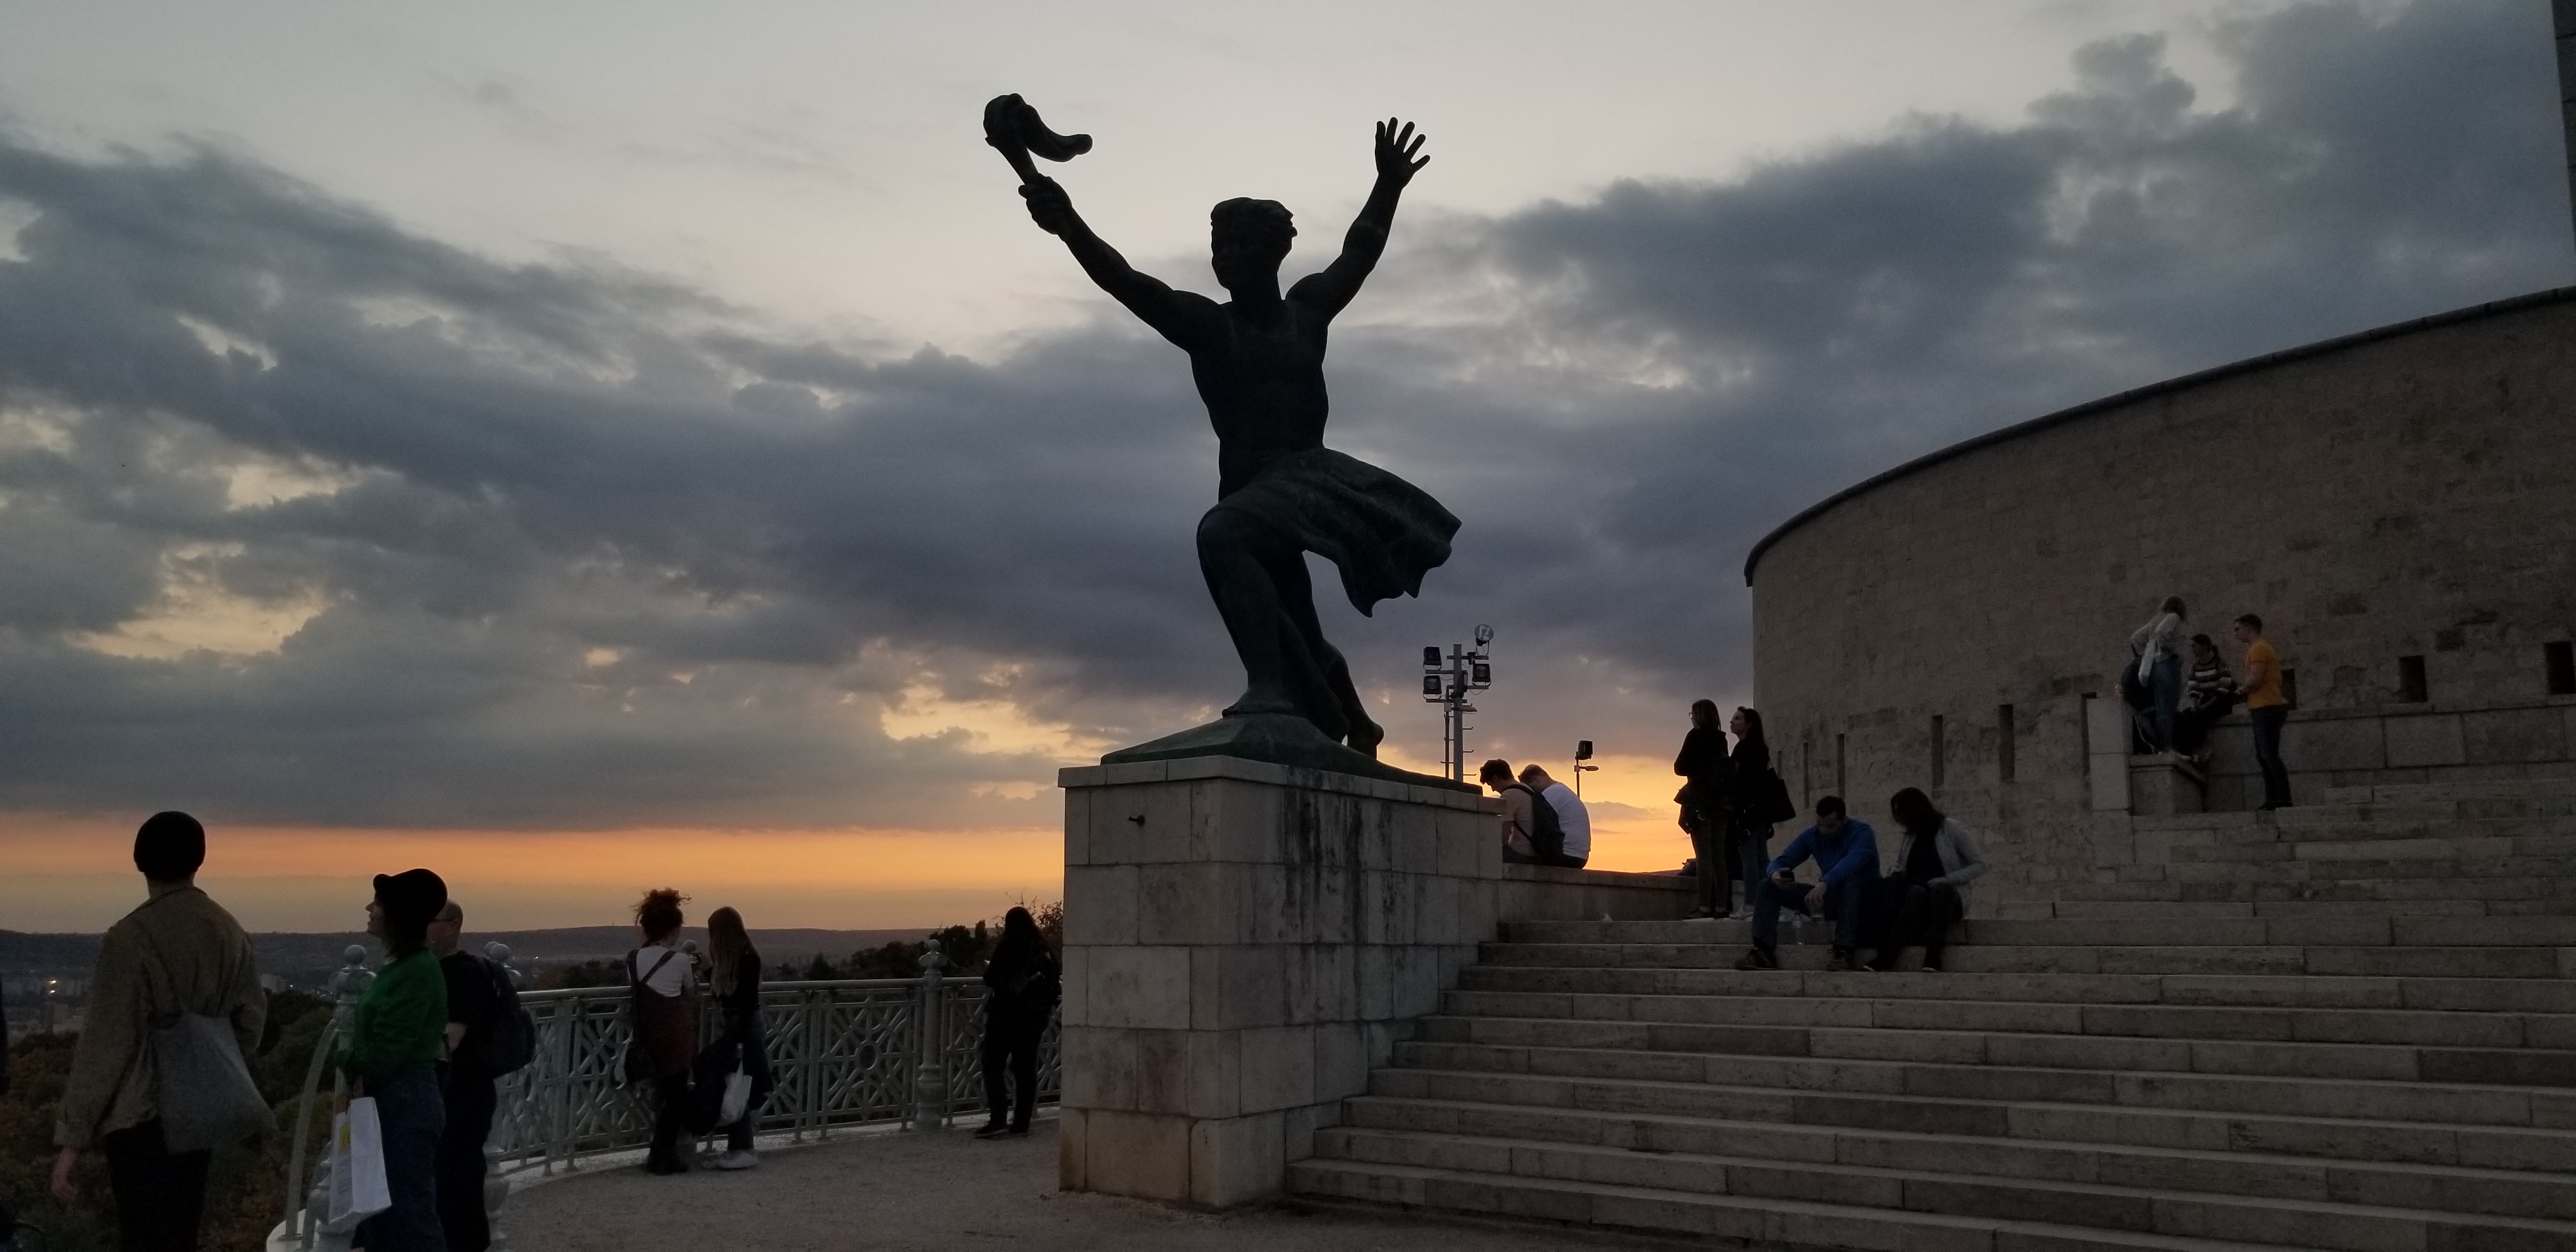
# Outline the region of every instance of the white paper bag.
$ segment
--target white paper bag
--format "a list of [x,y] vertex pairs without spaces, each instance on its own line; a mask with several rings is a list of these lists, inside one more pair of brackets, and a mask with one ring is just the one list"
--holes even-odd
[[329,1206],[323,1229],[335,1233],[345,1233],[365,1219],[390,1208],[391,1202],[382,1149],[381,1126],[375,1102],[370,1096],[353,1099],[345,1112],[334,1116],[329,1166]]

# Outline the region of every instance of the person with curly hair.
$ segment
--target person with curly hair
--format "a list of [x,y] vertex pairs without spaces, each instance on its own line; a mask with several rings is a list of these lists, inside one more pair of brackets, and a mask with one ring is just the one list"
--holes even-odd
[[653,1174],[678,1174],[690,1168],[678,1149],[689,1111],[690,1073],[695,1047],[691,1010],[696,988],[692,963],[678,948],[685,918],[680,907],[685,897],[672,888],[649,890],[634,910],[642,944],[627,955],[634,1038],[628,1076],[650,1082],[655,1097],[655,1119],[651,1145],[644,1168]]

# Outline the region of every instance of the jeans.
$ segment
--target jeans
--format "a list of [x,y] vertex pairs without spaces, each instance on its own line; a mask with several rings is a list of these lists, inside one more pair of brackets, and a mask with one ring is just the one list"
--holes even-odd
[[1697,910],[1704,914],[1723,914],[1731,909],[1730,881],[1739,871],[1726,835],[1725,816],[1693,808],[1685,813],[1696,864]]
[[[1032,1120],[1037,1094],[1038,1055],[1045,1024],[1042,1018],[1033,1029],[1023,1022],[1001,1019],[988,1012],[980,1053],[981,1070],[991,1122],[1000,1125],[1006,1121],[1013,1129],[1026,1130]],[[1005,1073],[1010,1083],[1006,1096]]]
[[2153,721],[2158,751],[2172,751],[2175,743],[2175,720],[2183,689],[2183,672],[2179,658],[2168,656],[2156,661],[2152,667],[2150,684],[2153,702]]
[[1901,948],[1918,944],[1925,948],[1924,965],[1936,968],[1941,962],[1950,927],[1964,914],[1957,888],[1949,885],[1890,884],[1901,887],[1901,893],[1894,902],[1894,915],[1889,938],[1876,959],[1883,965],[1890,963]]
[[1745,887],[1746,904],[1752,904],[1757,885],[1764,881],[1764,872],[1769,863],[1768,843],[1772,832],[1772,824],[1748,822],[1739,817],[1734,827],[1734,849],[1737,859],[1737,871]]
[[491,1241],[484,1194],[487,1166],[483,1151],[497,1107],[496,1081],[478,1069],[450,1066],[444,1086],[445,1125],[437,1152],[436,1177],[439,1217],[449,1252],[485,1252]]
[[122,1252],[193,1252],[197,1245],[211,1151],[172,1153],[165,1148],[161,1124],[157,1119],[107,1134],[103,1142],[118,1223],[118,1245]]
[[742,1118],[727,1127],[728,1151],[750,1151],[753,1147],[762,1106],[774,1086],[774,1076],[765,1047],[765,1029],[756,1020],[737,1033],[743,1068],[752,1081],[750,1098]]
[[384,1163],[392,1207],[360,1223],[351,1242],[372,1252],[446,1252],[438,1200],[437,1161],[445,1123],[445,1102],[434,1066],[425,1062],[406,1067],[379,1081],[368,1081],[364,1094],[375,1100],[381,1127]]
[[2264,784],[2264,809],[2292,806],[2288,774],[2280,752],[2280,742],[2288,711],[2287,705],[2277,704],[2249,710],[2254,751]]
[[[1780,909],[1786,907],[1802,914],[1819,915],[1806,901],[1813,886],[1797,882],[1786,886],[1767,879],[1756,893],[1751,936],[1755,947],[1765,950],[1776,948]],[[1827,887],[1820,914],[1835,919],[1834,947],[1848,949],[1856,946],[1866,910],[1865,901],[1876,880],[1864,881],[1857,878]]]

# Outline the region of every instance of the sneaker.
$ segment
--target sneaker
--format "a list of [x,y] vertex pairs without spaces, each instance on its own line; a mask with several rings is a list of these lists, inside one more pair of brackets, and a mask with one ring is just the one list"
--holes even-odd
[[973,1132],[973,1137],[980,1139],[989,1139],[999,1137],[1009,1132],[1009,1125],[1004,1121],[996,1120],[990,1122]]
[[754,1152],[747,1150],[729,1150],[717,1158],[713,1163],[713,1167],[720,1170],[733,1171],[757,1168],[758,1159]]
[[1694,912],[1691,916],[1691,920],[1716,920],[1719,915],[1711,910],[1703,909]]
[[1849,972],[1855,969],[1852,949],[1837,947],[1831,953],[1825,968],[1830,972]]
[[1942,972],[1939,965],[1927,963],[1919,967],[1919,972],[1930,973],[1937,973]]
[[1756,947],[1751,949],[1735,963],[1734,968],[1739,971],[1774,970],[1779,969],[1779,963],[1775,952]]
[[689,1164],[683,1159],[674,1157],[662,1160],[647,1160],[644,1167],[647,1173],[655,1175],[673,1175],[689,1172]]

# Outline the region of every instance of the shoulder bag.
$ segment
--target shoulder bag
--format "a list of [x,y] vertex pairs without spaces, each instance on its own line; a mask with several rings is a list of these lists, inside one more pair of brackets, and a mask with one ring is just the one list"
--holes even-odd
[[[144,950],[146,971],[156,976],[167,996],[154,998],[175,1010],[175,1019],[153,1028],[149,1042],[155,1069],[155,1098],[168,1151],[180,1153],[230,1146],[274,1128],[272,1112],[249,1072],[228,1018],[192,1012],[181,1007],[174,980],[144,927],[138,922],[135,933]],[[228,1003],[231,989],[228,981],[223,990]]]

